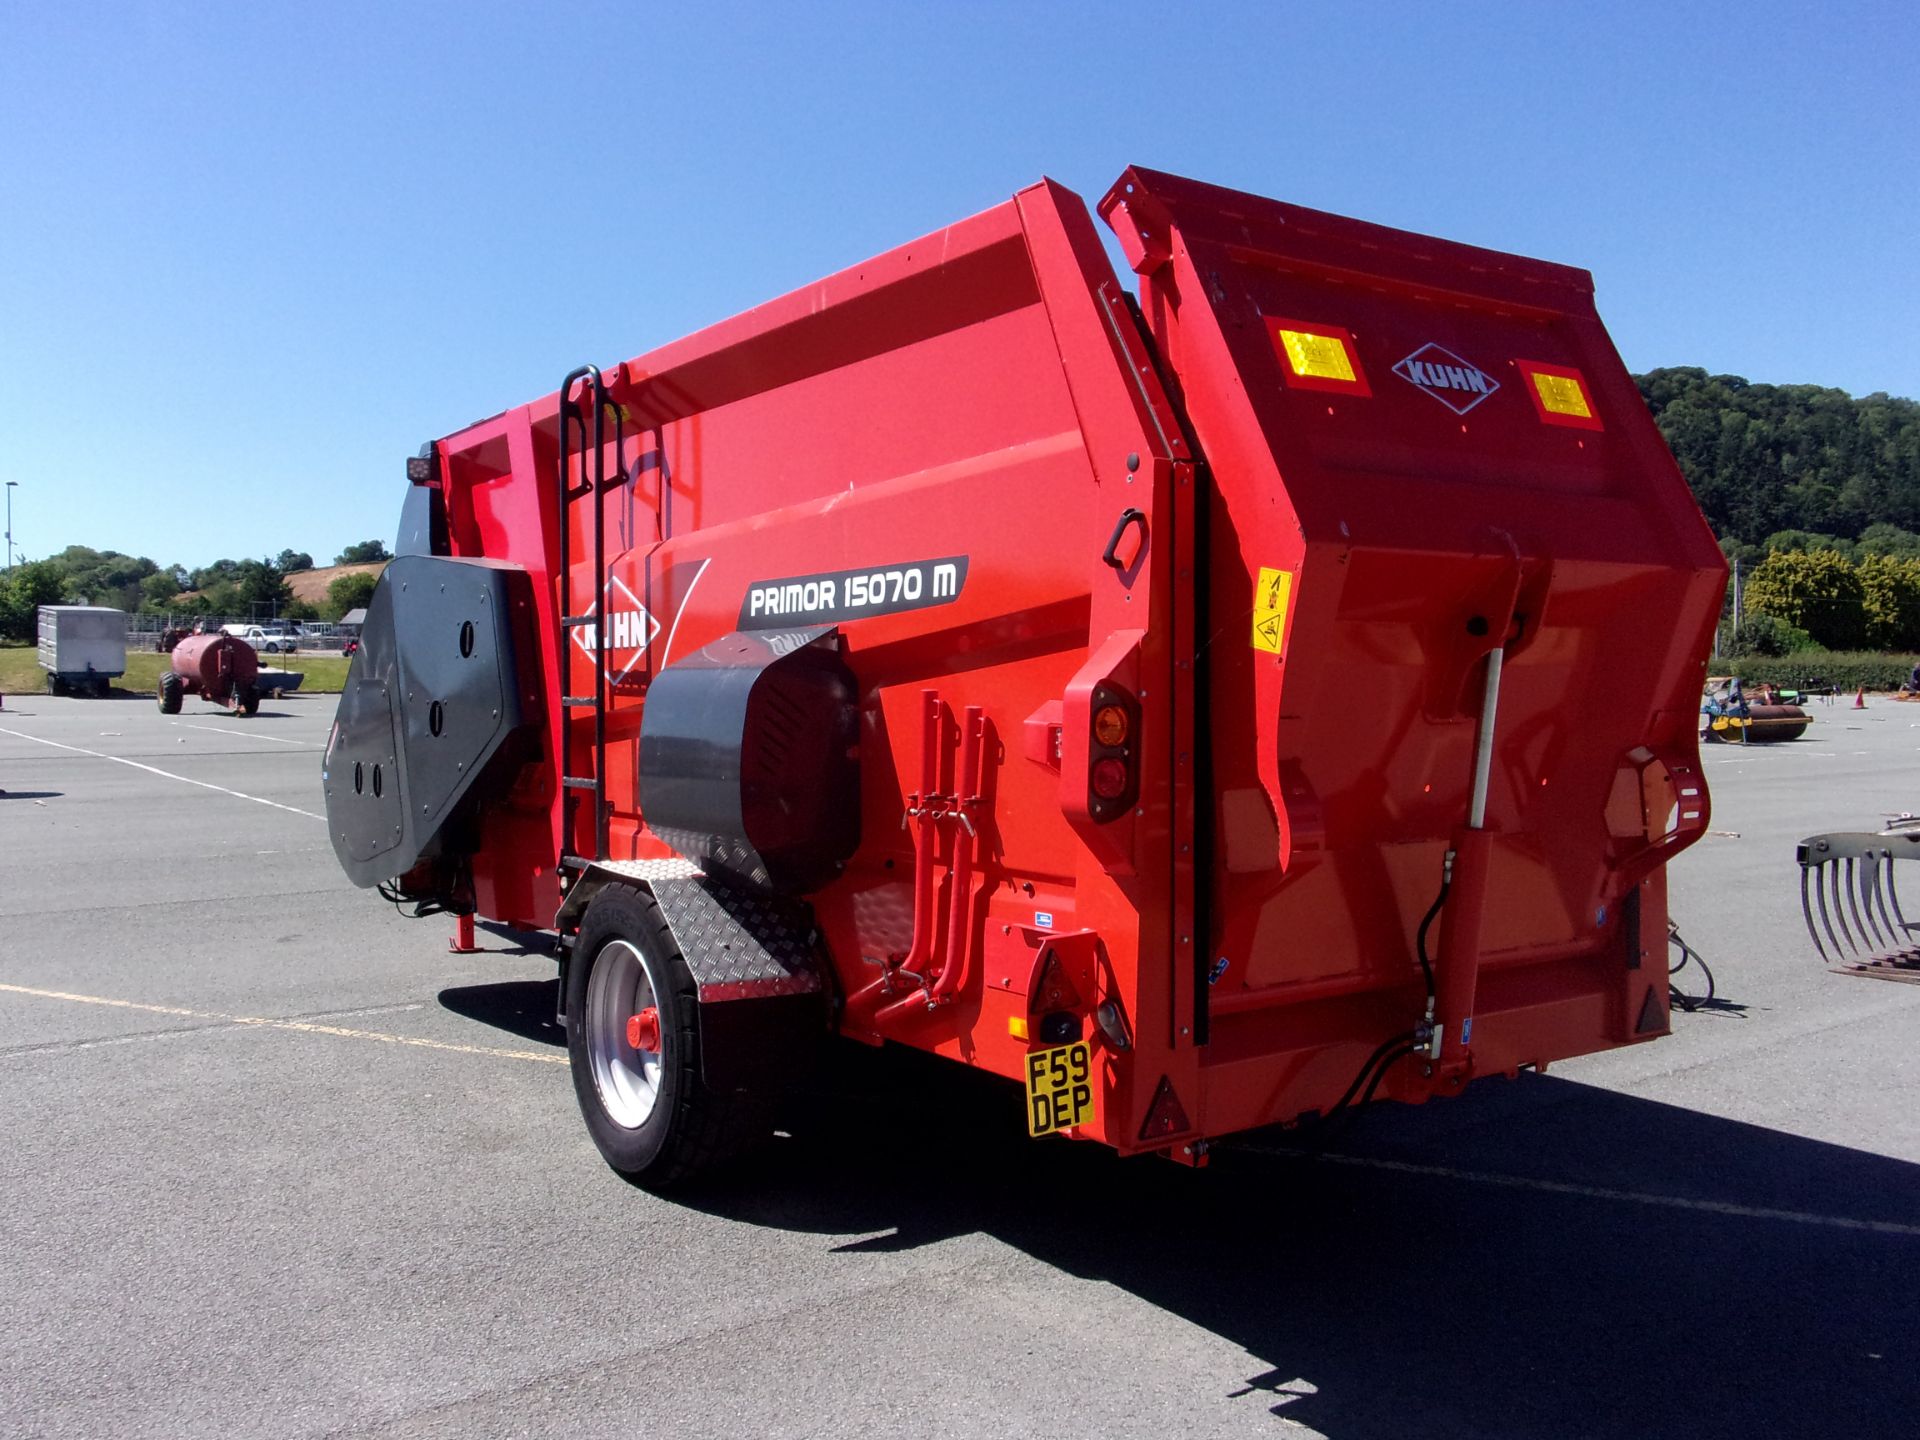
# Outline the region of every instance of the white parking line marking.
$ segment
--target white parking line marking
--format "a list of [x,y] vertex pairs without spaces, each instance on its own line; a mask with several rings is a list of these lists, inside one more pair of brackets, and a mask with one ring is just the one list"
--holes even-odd
[[167,778],[322,821],[326,817],[302,809],[169,772],[132,760],[61,743],[9,729],[0,728],[0,733],[56,748],[121,764]]
[[1367,1168],[1495,1186],[1748,1218],[1774,1220],[1848,1230],[1920,1237],[1920,1225],[1893,1221],[1863,1219],[1603,1187],[1378,1158],[1298,1151],[1263,1147],[1253,1153],[1323,1161],[1358,1168]]
[[224,735],[237,736],[308,748],[323,748],[315,743],[256,733],[234,727],[215,727],[195,724],[188,722],[172,721],[171,724],[180,728],[190,728]]
[[460,1044],[417,1037],[306,1022],[198,1011],[191,1009],[0,983],[0,992],[208,1021],[226,1025],[236,1025],[365,1040],[457,1053],[562,1065],[570,1063],[564,1055]]

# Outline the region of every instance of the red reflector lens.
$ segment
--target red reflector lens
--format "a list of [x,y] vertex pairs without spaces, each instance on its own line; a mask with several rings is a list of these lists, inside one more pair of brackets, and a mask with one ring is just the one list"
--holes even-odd
[[1107,800],[1118,799],[1127,789],[1128,776],[1125,765],[1118,759],[1108,758],[1096,761],[1091,770],[1091,789],[1097,797]]
[[1101,707],[1095,714],[1093,728],[1095,740],[1103,746],[1116,747],[1125,743],[1129,729],[1127,712],[1117,704]]

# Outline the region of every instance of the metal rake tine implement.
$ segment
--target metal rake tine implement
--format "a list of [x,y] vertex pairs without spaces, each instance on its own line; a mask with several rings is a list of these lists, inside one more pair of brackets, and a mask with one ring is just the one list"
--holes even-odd
[[1895,860],[1920,857],[1920,832],[1899,829],[1876,833],[1833,833],[1809,837],[1797,846],[1803,917],[1817,950],[1826,964],[1852,968],[1914,955],[1914,927],[1905,921],[1897,893]]

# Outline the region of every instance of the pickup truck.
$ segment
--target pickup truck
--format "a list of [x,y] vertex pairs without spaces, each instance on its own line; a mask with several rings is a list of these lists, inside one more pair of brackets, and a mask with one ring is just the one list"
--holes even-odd
[[298,638],[290,632],[275,627],[239,624],[229,624],[221,627],[223,632],[248,643],[259,653],[293,653],[299,649]]

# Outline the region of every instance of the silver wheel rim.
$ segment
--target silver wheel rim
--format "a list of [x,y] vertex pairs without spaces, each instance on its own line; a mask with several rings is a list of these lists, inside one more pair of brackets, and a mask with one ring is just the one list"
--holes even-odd
[[587,1044],[593,1077],[602,1107],[617,1125],[634,1130],[648,1121],[658,1100],[662,1075],[665,1032],[663,1019],[661,1051],[640,1049],[628,1043],[627,1021],[646,1007],[659,1007],[652,980],[638,948],[624,939],[609,940],[594,960],[586,1001]]

